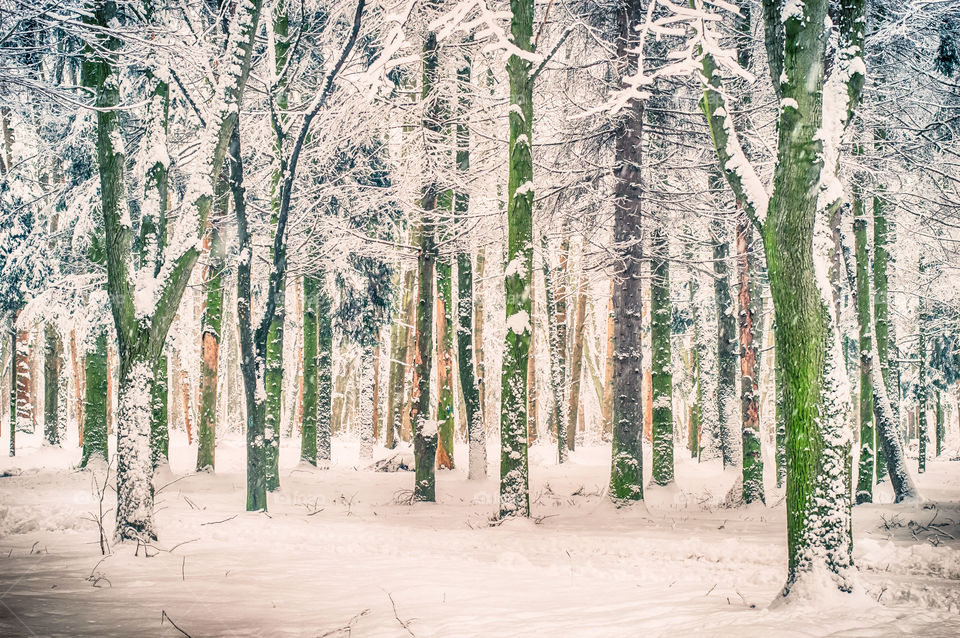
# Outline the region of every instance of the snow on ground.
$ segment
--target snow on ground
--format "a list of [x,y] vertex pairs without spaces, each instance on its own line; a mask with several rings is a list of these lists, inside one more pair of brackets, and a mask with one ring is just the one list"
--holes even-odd
[[[92,471],[74,471],[80,451],[42,448],[37,437],[21,435],[18,456],[0,461],[0,636],[183,636],[169,621],[191,636],[686,636],[960,636],[960,462],[933,461],[920,480],[926,504],[860,506],[855,509],[855,555],[861,574],[861,593],[851,596],[825,591],[813,599],[770,607],[785,579],[785,513],[781,492],[771,491],[767,506],[732,509],[720,505],[735,476],[714,461],[696,464],[678,447],[677,488],[648,488],[646,507],[617,511],[606,500],[609,446],[578,449],[567,466],[555,466],[550,447],[531,449],[532,520],[489,526],[497,495],[496,480],[467,481],[465,467],[438,474],[438,504],[408,504],[413,474],[372,472],[358,461],[358,442],[336,439],[334,465],[325,471],[299,466],[295,440],[281,449],[281,491],[270,496],[269,514],[245,512],[244,451],[239,437],[218,442],[216,475],[193,474],[196,447],[174,446],[171,466],[156,478],[159,540],[153,548],[111,545],[108,557],[101,556],[95,519],[99,506]],[[109,489],[103,507],[111,509],[116,501]],[[890,501],[889,486],[881,487],[883,500]],[[105,518],[112,533],[112,509]]]

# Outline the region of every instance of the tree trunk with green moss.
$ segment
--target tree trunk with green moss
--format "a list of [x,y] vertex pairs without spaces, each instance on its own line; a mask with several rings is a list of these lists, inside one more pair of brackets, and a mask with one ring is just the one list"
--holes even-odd
[[[435,464],[438,440],[437,422],[430,419],[430,379],[432,371],[434,304],[433,286],[437,256],[435,214],[438,208],[439,186],[435,180],[428,178],[424,184],[421,205],[424,214],[419,229],[418,280],[418,298],[416,326],[416,345],[411,422],[414,433],[415,480],[413,499],[417,501],[435,502]],[[439,47],[436,31],[428,31],[423,46],[422,101],[430,101],[421,123],[428,155],[441,144],[441,118],[443,111],[441,100],[434,94],[440,76]],[[436,13],[441,3],[431,0],[427,4],[428,11]]]
[[57,446],[61,445],[59,392],[61,368],[62,348],[60,337],[55,326],[48,322],[44,327],[44,437],[47,445]]
[[651,241],[651,328],[652,362],[651,378],[652,388],[652,478],[657,485],[667,485],[674,481],[672,386],[671,337],[672,313],[670,295],[668,235],[659,224],[653,231]]
[[[264,452],[267,490],[272,491],[279,489],[279,454],[283,393],[283,366],[285,303],[285,281],[277,289],[275,314],[268,333],[265,365],[266,411]],[[274,57],[277,82],[274,88],[275,112],[271,116],[276,118],[281,128],[286,121],[286,112],[289,105],[284,71],[287,64],[290,45],[289,36],[289,22],[285,1],[275,4],[272,20],[272,29],[274,37]],[[271,182],[271,221],[272,237],[276,235],[281,204],[281,183],[283,179],[284,166],[282,159],[275,164]],[[275,135],[274,144],[275,158],[283,158],[284,150],[283,137]],[[273,242],[271,241],[270,259],[273,259]]]
[[[534,194],[532,150],[533,120],[533,80],[530,62],[516,55],[510,55],[507,65],[510,89],[508,202],[507,213],[507,263],[505,271],[505,309],[507,328],[501,376],[501,410],[500,517],[515,516],[528,517],[530,512],[527,446],[528,400],[528,360],[532,333],[530,292],[532,288],[532,209]],[[511,0],[511,33],[513,44],[523,51],[533,51],[532,37],[534,6],[533,0]]]
[[85,392],[84,423],[81,467],[87,467],[92,458],[99,458],[104,464],[109,460],[108,447],[106,410],[107,392],[107,330],[101,327],[95,339],[93,349],[85,356]]
[[303,329],[302,363],[303,385],[301,439],[301,448],[300,461],[317,466],[318,376],[318,333],[317,308],[319,300],[319,283],[314,277],[306,276],[303,279]]
[[[873,220],[874,266],[873,274],[874,294],[873,302],[874,310],[875,337],[878,354],[878,360],[874,362],[879,368],[887,396],[893,409],[896,426],[899,430],[899,414],[897,394],[891,391],[893,380],[890,367],[890,319],[888,299],[889,284],[887,271],[891,256],[887,248],[888,222],[886,216],[886,203],[884,199],[883,186],[879,184],[878,191],[873,198]],[[887,474],[887,464],[883,447],[878,445],[876,460],[876,472],[877,482],[882,482]],[[876,144],[883,144],[886,138],[886,130],[880,129],[874,133]]]
[[222,325],[223,296],[222,277],[225,261],[225,251],[219,228],[226,216],[229,191],[229,175],[222,175],[217,185],[216,200],[216,218],[212,220],[207,239],[207,264],[204,269],[203,280],[205,302],[201,323],[201,367],[200,410],[197,434],[198,446],[196,471],[213,471],[215,467],[215,447],[216,443],[218,370]]

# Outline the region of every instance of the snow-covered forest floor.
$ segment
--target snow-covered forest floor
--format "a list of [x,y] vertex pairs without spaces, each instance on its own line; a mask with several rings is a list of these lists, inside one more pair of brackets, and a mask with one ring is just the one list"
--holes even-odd
[[[830,587],[804,593],[785,606],[769,607],[785,580],[785,508],[768,475],[768,507],[726,508],[721,503],[737,472],[723,472],[719,460],[696,464],[678,447],[677,489],[648,488],[646,508],[617,511],[606,498],[609,446],[582,447],[563,468],[554,464],[549,446],[531,447],[532,520],[488,524],[496,505],[497,480],[468,481],[464,470],[438,472],[438,504],[406,504],[414,476],[408,472],[374,472],[358,461],[358,443],[336,439],[333,466],[325,471],[297,465],[298,449],[284,446],[281,456],[282,490],[270,496],[269,514],[244,512],[244,449],[239,437],[218,442],[216,475],[194,474],[195,449],[173,443],[171,468],[156,477],[159,540],[154,547],[112,546],[104,559],[98,543],[96,473],[75,470],[77,451],[41,447],[40,439],[25,436],[17,457],[0,459],[0,636],[181,636],[170,620],[190,636],[684,636],[688,634],[754,636],[956,636],[960,627],[960,463],[934,459],[918,478],[926,503],[894,506],[888,484],[878,487],[880,503],[854,508],[854,549],[862,591],[851,598]],[[114,506],[114,492],[107,490],[104,511]],[[113,512],[103,518],[111,533]]]

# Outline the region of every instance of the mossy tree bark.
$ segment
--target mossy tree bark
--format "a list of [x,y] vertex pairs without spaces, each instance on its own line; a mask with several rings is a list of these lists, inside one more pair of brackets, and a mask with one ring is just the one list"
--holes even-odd
[[668,485],[674,481],[672,386],[671,336],[672,314],[670,298],[669,259],[668,235],[660,224],[653,229],[651,240],[651,328],[652,362],[651,380],[652,386],[652,481],[659,485]]
[[[644,418],[643,401],[642,344],[643,322],[641,265],[643,257],[641,195],[642,141],[643,103],[633,102],[623,115],[615,145],[615,161],[614,239],[619,250],[613,300],[615,328],[614,337],[612,433],[612,453],[610,497],[619,506],[643,499],[643,460],[642,445]],[[616,11],[618,35],[617,55],[623,77],[637,68],[636,27],[643,22],[643,3],[638,0],[619,0]]]
[[201,322],[201,356],[200,405],[197,435],[198,446],[196,471],[213,471],[215,467],[215,449],[216,445],[218,370],[222,327],[223,303],[223,272],[225,261],[225,250],[219,228],[226,217],[229,192],[229,176],[223,173],[218,181],[216,196],[216,217],[212,219],[205,239],[207,259],[203,274],[204,306]]
[[[250,0],[237,7],[228,41],[227,54],[231,59],[217,85],[215,111],[208,119],[202,150],[205,174],[189,183],[185,209],[195,214],[180,216],[187,241],[178,244],[159,284],[153,305],[146,309],[135,299],[134,283],[141,274],[133,262],[134,235],[129,215],[125,212],[124,166],[126,158],[122,146],[115,143],[121,138],[118,119],[120,75],[112,68],[112,54],[120,49],[120,41],[104,30],[95,52],[88,49],[85,74],[95,82],[96,92],[100,189],[106,239],[107,285],[117,336],[119,359],[119,386],[117,487],[118,495],[116,535],[119,540],[147,540],[157,538],[153,518],[152,457],[150,443],[153,414],[154,371],[166,336],[199,255],[197,243],[188,239],[202,235],[210,210],[213,191],[238,114],[238,107],[248,73],[260,10],[260,0]],[[97,4],[86,20],[104,28],[119,17],[118,5],[110,0]]]
[[779,114],[777,161],[772,198],[759,191],[759,179],[743,158],[725,107],[712,57],[706,56],[702,75],[706,88],[702,103],[723,171],[739,202],[762,232],[777,321],[776,340],[779,384],[782,380],[786,429],[788,573],[783,596],[794,590],[803,577],[815,572],[832,574],[838,590],[851,590],[852,542],[847,471],[850,438],[846,427],[841,388],[843,355],[826,272],[827,252],[832,242],[823,213],[818,220],[818,188],[825,169],[823,165],[824,141],[822,134],[824,68],[827,34],[823,28],[828,6],[827,0],[806,0],[790,5],[789,12],[774,0],[764,0],[765,39],[772,81],[783,105]]
[[317,308],[319,300],[319,280],[306,275],[303,279],[304,296],[303,315],[303,343],[302,352],[303,384],[301,443],[300,461],[317,466],[318,368],[318,318]]
[[[534,193],[532,151],[533,121],[533,81],[530,62],[516,55],[511,55],[507,63],[510,88],[509,135],[508,220],[507,265],[505,271],[505,309],[507,329],[501,376],[501,423],[500,516],[530,516],[529,498],[527,441],[528,407],[527,402],[528,380],[528,360],[532,335],[531,311],[532,267],[532,210]],[[522,51],[533,51],[532,37],[534,0],[511,0],[511,33],[513,44]]]
[[99,458],[104,464],[109,460],[108,448],[106,406],[108,369],[107,364],[107,329],[101,328],[95,339],[93,349],[85,356],[85,395],[84,422],[81,467],[87,467],[92,458]]

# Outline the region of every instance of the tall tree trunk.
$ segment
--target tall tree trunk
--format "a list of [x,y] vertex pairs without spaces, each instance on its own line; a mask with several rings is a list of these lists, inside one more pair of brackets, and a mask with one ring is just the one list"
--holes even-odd
[[331,309],[332,301],[325,288],[325,276],[322,272],[316,276],[318,290],[316,307],[317,339],[317,460],[327,466],[332,460],[332,436],[333,342]]
[[[918,313],[917,328],[918,337],[917,354],[918,362],[917,385],[918,425],[917,433],[918,439],[918,473],[924,473],[926,469],[928,434],[928,404],[927,357],[926,332],[928,319],[926,315],[924,299],[921,297]],[[922,277],[925,269],[922,258],[919,269]]]
[[205,300],[201,323],[201,354],[200,405],[197,435],[198,443],[196,471],[213,471],[215,467],[215,453],[217,422],[217,398],[223,306],[223,272],[225,260],[225,251],[220,227],[227,214],[229,191],[229,176],[228,171],[218,180],[217,190],[216,217],[211,221],[205,241],[208,258],[203,274],[203,284]]
[[872,377],[872,335],[869,263],[867,253],[867,223],[859,190],[856,186],[853,204],[855,217],[854,222],[857,293],[856,294],[858,329],[858,348],[860,355],[860,386],[859,399],[860,449],[859,470],[856,497],[856,504],[872,502],[875,464],[875,446],[876,434],[873,421],[874,411]]
[[[551,385],[553,393],[553,414],[552,419],[554,423],[558,455],[558,463],[563,464],[567,459],[567,430],[568,417],[565,401],[567,332],[566,270],[568,246],[568,240],[565,235],[561,244],[560,262],[555,271],[551,271],[548,260],[544,259],[544,274],[547,304],[551,368]],[[543,233],[542,238],[545,256],[549,254],[547,236]]]
[[317,465],[318,378],[318,317],[317,308],[319,300],[319,280],[306,275],[303,280],[304,294],[302,366],[303,370],[303,409],[301,435],[301,449],[300,460],[314,466]]
[[[126,199],[123,174],[125,159],[123,148],[114,143],[121,137],[118,126],[119,76],[110,66],[110,60],[88,46],[84,74],[97,90],[97,147],[107,263],[107,286],[117,335],[120,374],[119,390],[116,536],[119,541],[155,539],[150,438],[155,363],[199,255],[197,244],[210,210],[213,187],[239,114],[239,104],[249,70],[261,1],[253,0],[239,7],[234,17],[226,51],[232,60],[219,79],[215,94],[215,107],[211,110],[200,151],[209,173],[189,181],[184,210],[196,214],[180,215],[186,235],[185,247],[168,266],[170,270],[158,288],[153,303],[143,304],[133,288],[140,274],[133,261],[134,237],[129,215],[124,209]],[[83,19],[104,28],[119,18],[116,3],[111,0],[98,4],[94,12]],[[112,51],[120,49],[120,41],[108,32],[99,32],[100,48]]]
[[849,527],[850,505],[845,469],[849,447],[845,440],[843,406],[836,403],[838,380],[844,373],[836,317],[830,320],[829,285],[822,267],[816,265],[811,244],[817,244],[819,261],[825,240],[814,238],[817,221],[817,190],[810,187],[821,182],[822,165],[816,160],[824,150],[820,132],[823,110],[822,95],[826,34],[822,26],[827,16],[827,0],[808,0],[797,10],[767,17],[768,32],[781,33],[784,53],[771,53],[771,74],[780,59],[785,80],[779,82],[781,99],[792,106],[780,109],[778,155],[773,194],[763,232],[770,280],[777,315],[776,352],[782,359],[786,413],[788,577],[783,592],[786,596],[804,576],[822,570],[833,574],[837,588],[850,591],[849,573],[852,566],[852,540]]
[[[437,256],[435,213],[438,207],[439,185],[429,177],[423,187],[422,201],[423,217],[419,230],[418,276],[419,280],[416,339],[416,348],[411,415],[410,419],[414,438],[415,474],[414,501],[435,501],[435,464],[438,440],[438,422],[430,420],[430,385],[432,369],[434,308],[433,286]],[[436,31],[428,31],[423,46],[423,66],[421,100],[429,103],[421,123],[428,159],[441,143],[441,118],[444,110],[442,102],[436,93],[440,76],[439,45]],[[429,0],[427,11],[436,12],[441,4],[435,0]]]
[[[507,64],[510,88],[509,134],[508,225],[507,265],[505,271],[505,308],[507,329],[501,377],[501,427],[500,516],[530,516],[529,498],[527,440],[528,409],[526,396],[528,387],[527,367],[532,335],[530,292],[532,288],[532,209],[534,194],[532,153],[533,119],[533,80],[530,62],[514,54],[509,57]],[[534,0],[511,0],[511,33],[513,44],[522,51],[532,51]]]
[[239,130],[236,126],[232,133],[230,147],[230,184],[237,221],[239,253],[238,271],[237,319],[240,330],[241,368],[247,412],[246,431],[246,511],[267,511],[267,473],[265,448],[270,445],[270,440],[266,438],[265,423],[266,419],[265,362],[266,341],[269,336],[269,331],[262,341],[256,339],[260,331],[254,332],[252,321],[252,303],[251,272],[253,260],[253,248],[247,220]]
[[755,313],[755,300],[751,300],[751,274],[757,268],[751,253],[753,246],[752,225],[744,212],[740,211],[738,216],[736,241],[738,258],[739,338],[740,346],[741,391],[742,499],[747,504],[757,501],[764,502],[763,463],[761,448],[758,381],[759,377],[759,365],[758,346],[754,339],[758,333]]
[[391,353],[389,365],[386,423],[386,447],[391,449],[395,447],[399,437],[403,411],[406,370],[405,362],[407,339],[411,327],[407,322],[406,311],[413,295],[412,288],[415,282],[416,270],[407,268],[402,277],[402,297],[398,297],[398,305],[395,311],[395,318],[391,327]]
[[[474,370],[474,358],[475,348],[473,272],[470,252],[461,248],[457,254],[458,293],[457,298],[457,343],[459,384],[464,398],[467,426],[468,452],[468,478],[472,480],[485,479],[487,474],[486,440],[477,375]],[[470,172],[469,136],[469,112],[472,105],[469,89],[471,78],[471,56],[466,54],[457,69],[458,93],[457,107],[458,113],[458,122],[456,126],[456,157],[457,171],[465,180]],[[466,191],[455,193],[454,210],[456,226],[460,228],[464,227],[469,210],[469,195]]]
[[672,312],[670,298],[669,259],[668,237],[663,227],[658,224],[653,230],[651,241],[651,320],[652,368],[651,373],[652,395],[652,472],[653,482],[659,485],[667,485],[673,482],[674,478],[671,337]]
[[[612,462],[610,486],[610,497],[617,505],[643,499],[643,465],[642,442],[643,437],[642,366],[642,223],[641,197],[642,139],[643,105],[634,101],[625,111],[615,143],[615,160],[614,239],[619,251],[613,301],[615,328],[614,338]],[[643,6],[639,0],[619,0],[616,11],[618,35],[617,52],[622,78],[637,69],[636,29],[643,21]]]
[[[737,431],[735,402],[736,390],[736,371],[737,355],[736,320],[733,301],[730,289],[728,260],[730,255],[730,248],[725,220],[719,219],[712,226],[714,245],[713,255],[714,263],[714,289],[718,318],[717,349],[718,372],[717,393],[719,442],[724,468],[737,467],[742,464],[738,442],[740,438]],[[715,177],[714,182],[719,188],[719,177]]]
[[[700,432],[702,420],[702,407],[703,395],[701,379],[701,361],[699,345],[702,331],[700,313],[696,300],[699,284],[695,268],[689,268],[688,273],[689,301],[691,310],[691,319],[693,335],[691,339],[690,360],[693,399],[690,409],[690,417],[688,427],[688,433],[690,457],[699,459],[700,451]],[[692,263],[692,252],[689,256]]]
[[[282,281],[277,289],[274,316],[271,323],[267,340],[265,371],[266,405],[265,437],[266,443],[264,450],[267,490],[272,491],[279,489],[279,451],[283,404],[283,365],[286,281]],[[286,120],[288,100],[284,70],[287,63],[291,43],[288,38],[289,26],[286,3],[279,2],[275,5],[271,23],[274,40],[274,55],[275,67],[272,71],[277,82],[273,88],[275,92],[276,116],[282,127]],[[281,184],[284,178],[285,165],[283,137],[279,136],[274,139],[275,164],[271,180],[271,221],[272,237],[277,235],[281,204]],[[274,258],[274,242],[271,240],[270,261]]]
[[44,435],[47,445],[61,446],[62,433],[60,427],[60,411],[66,407],[60,405],[59,398],[62,351],[61,339],[55,325],[46,322],[44,329],[45,346],[44,351]]
[[[874,263],[873,278],[874,331],[878,355],[873,365],[879,366],[880,376],[884,384],[884,392],[890,402],[896,426],[899,430],[899,409],[898,394],[891,391],[894,379],[891,373],[890,356],[891,349],[890,320],[888,297],[889,284],[887,270],[890,260],[890,254],[887,248],[889,229],[882,183],[873,198],[873,219]],[[880,445],[877,450],[876,469],[877,481],[881,482],[887,471],[887,463],[884,446]],[[885,143],[887,135],[885,129],[877,129],[874,133],[875,144],[879,146]],[[876,425],[881,426],[881,421],[878,416]]]

